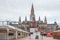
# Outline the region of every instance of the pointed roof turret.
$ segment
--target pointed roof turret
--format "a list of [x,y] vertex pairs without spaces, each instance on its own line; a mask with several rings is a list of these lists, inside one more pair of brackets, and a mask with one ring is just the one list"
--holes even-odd
[[54,24],[57,24],[56,19],[55,20]]
[[47,20],[45,15],[44,23],[47,23]]
[[25,15],[25,23],[27,23],[27,17]]
[[40,19],[40,15],[39,17],[39,21],[42,21]]
[[19,24],[21,24],[21,17],[19,17],[18,25]]
[[39,24],[41,20],[40,19],[40,15],[38,20]]
[[22,27],[21,22],[21,17],[19,17],[18,26],[20,29]]

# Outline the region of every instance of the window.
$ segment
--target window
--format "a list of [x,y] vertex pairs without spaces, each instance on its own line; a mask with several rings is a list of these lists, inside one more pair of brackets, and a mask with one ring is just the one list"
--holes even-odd
[[20,33],[17,34],[20,35]]
[[33,34],[33,32],[30,32],[30,34]]
[[14,33],[10,33],[7,35],[12,36],[14,35]]
[[8,32],[6,30],[0,29],[0,32]]

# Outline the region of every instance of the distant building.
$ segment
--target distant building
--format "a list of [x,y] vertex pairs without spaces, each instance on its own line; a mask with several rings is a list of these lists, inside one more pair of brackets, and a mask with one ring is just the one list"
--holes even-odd
[[32,5],[30,17],[30,21],[27,20],[27,17],[25,17],[25,21],[21,22],[21,17],[19,17],[19,21],[18,24],[12,24],[10,21],[10,25],[15,26],[19,28],[24,29],[24,30],[29,31],[29,28],[34,28],[38,27],[40,32],[43,34],[46,34],[46,32],[52,32],[56,30],[58,26],[57,22],[55,20],[54,24],[48,24],[47,21],[46,15],[44,21],[45,22],[41,21],[40,16],[37,22],[35,18],[35,17],[33,3]]
[[[13,26],[13,23],[11,27],[11,25],[8,25],[8,21],[0,21],[0,40],[15,40],[29,36],[29,32],[26,31],[18,28],[17,26],[16,28],[16,24]],[[13,22],[15,23],[16,23],[17,22]]]

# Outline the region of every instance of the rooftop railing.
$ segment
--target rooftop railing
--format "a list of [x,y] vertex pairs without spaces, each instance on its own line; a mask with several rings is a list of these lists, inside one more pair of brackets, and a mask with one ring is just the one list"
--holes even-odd
[[0,26],[6,26],[10,24],[11,23],[19,23],[16,21],[10,21],[12,22],[8,21],[0,21]]

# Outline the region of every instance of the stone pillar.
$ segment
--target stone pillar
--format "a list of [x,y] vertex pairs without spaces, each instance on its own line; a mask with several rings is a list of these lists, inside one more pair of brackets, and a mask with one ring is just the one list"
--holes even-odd
[[22,32],[23,37],[24,39],[24,32]]
[[28,32],[27,35],[28,37]]
[[28,32],[26,35],[28,36]]
[[7,40],[9,40],[9,34],[8,36],[9,32],[9,29],[7,27]]
[[16,40],[18,39],[17,36],[18,38],[17,30],[16,32]]
[[26,33],[24,35],[26,38]]
[[24,33],[20,32],[21,34],[21,38],[23,38],[23,34]]
[[23,33],[23,39],[25,36],[24,31]]

